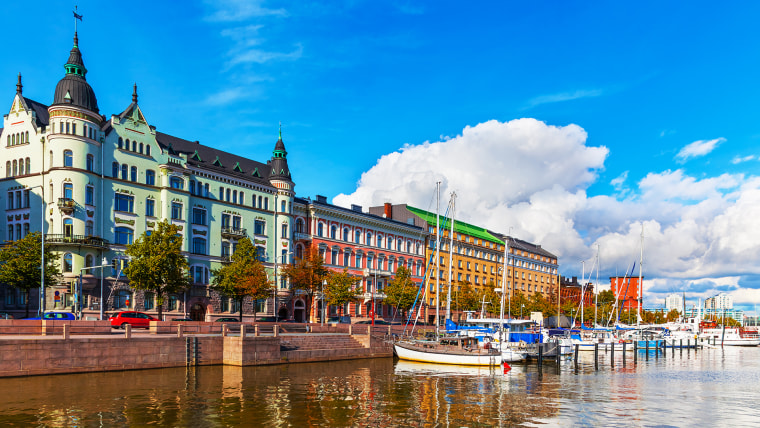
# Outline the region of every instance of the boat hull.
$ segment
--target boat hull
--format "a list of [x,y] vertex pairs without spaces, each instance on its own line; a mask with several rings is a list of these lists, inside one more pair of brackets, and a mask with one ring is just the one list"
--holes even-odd
[[433,349],[427,350],[422,350],[415,347],[401,343],[395,343],[394,350],[399,359],[421,362],[441,364],[459,365],[482,366],[500,365],[502,360],[501,354],[491,353],[487,354],[475,353],[469,354],[465,353],[437,352]]

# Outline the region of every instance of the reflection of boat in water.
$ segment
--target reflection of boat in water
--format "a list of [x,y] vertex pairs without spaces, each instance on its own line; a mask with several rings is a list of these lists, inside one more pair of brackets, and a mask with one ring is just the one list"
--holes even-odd
[[488,366],[501,364],[501,352],[490,347],[484,348],[478,346],[478,342],[476,338],[456,336],[458,337],[442,337],[437,340],[405,340],[394,343],[394,352],[400,359],[431,363],[476,366]]
[[[472,376],[490,376],[499,375],[503,373],[501,369],[497,366],[472,366],[450,365],[444,365],[402,360],[398,359],[394,366],[394,371],[396,375],[401,374],[424,375],[430,377]],[[509,373],[523,373],[525,366],[513,366]]]

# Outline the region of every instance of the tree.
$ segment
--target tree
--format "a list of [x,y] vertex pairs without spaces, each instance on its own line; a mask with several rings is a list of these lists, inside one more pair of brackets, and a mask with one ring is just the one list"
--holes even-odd
[[[31,289],[41,288],[41,276],[40,272],[41,260],[41,233],[33,232],[19,240],[10,242],[0,249],[0,282],[19,290],[23,290],[26,294],[26,317],[29,317],[30,295]],[[59,269],[56,261],[58,256],[45,246],[44,258],[45,262],[44,282],[49,285],[59,282],[61,278]]]
[[[225,263],[220,269],[212,270],[213,279],[211,288],[224,295],[232,298],[239,303],[239,319],[242,323],[243,309],[243,302],[247,296],[254,300],[265,299],[272,295],[273,286],[264,267],[257,256],[257,250],[249,238],[244,238],[239,241],[229,263]],[[257,314],[254,310],[254,321]]]
[[615,301],[615,297],[612,291],[610,290],[603,290],[598,293],[597,297],[597,301],[599,305],[605,304],[608,303],[614,303]]
[[[456,285],[452,284],[451,307],[453,310],[468,311],[473,311],[479,309],[480,303],[478,293],[469,282],[460,282]],[[442,287],[441,304],[444,308],[447,303],[448,299],[448,286]]]
[[666,318],[668,322],[674,322],[678,320],[679,319],[681,315],[679,310],[677,309],[672,309],[667,313]]
[[321,289],[323,282],[329,272],[324,266],[324,261],[319,251],[314,251],[311,247],[307,247],[304,251],[302,258],[297,258],[293,264],[288,264],[283,266],[281,273],[290,280],[291,288],[291,293],[296,294],[300,292],[307,296],[307,307],[312,307],[314,301],[313,297],[316,292]]
[[349,274],[347,269],[344,268],[343,272],[332,272],[327,275],[327,286],[325,290],[325,299],[332,305],[339,307],[339,314],[343,316],[343,306],[347,303],[356,299],[356,293],[354,286],[358,280],[356,276]]
[[132,244],[127,246],[126,254],[132,258],[124,272],[134,289],[152,292],[157,296],[158,319],[162,318],[164,295],[178,292],[186,288],[190,282],[187,274],[188,266],[186,258],[182,254],[182,237],[179,233],[180,229],[165,219],[156,224],[154,230],[149,235],[146,231]]
[[418,294],[418,286],[412,281],[410,271],[404,266],[399,266],[396,271],[394,279],[390,281],[385,290],[386,297],[385,302],[403,312],[408,310],[413,306]]

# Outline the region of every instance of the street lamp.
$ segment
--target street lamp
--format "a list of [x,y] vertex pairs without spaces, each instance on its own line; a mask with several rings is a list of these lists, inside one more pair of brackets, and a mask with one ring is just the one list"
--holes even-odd
[[523,312],[524,304],[521,304],[520,318],[522,319],[523,315]]
[[41,227],[40,231],[41,239],[41,265],[40,269],[41,273],[40,276],[40,294],[38,315],[41,319],[44,311],[45,290],[44,281],[45,262],[44,257],[44,234],[45,212],[44,187],[43,185],[37,185],[25,189],[25,191],[30,191],[33,189],[40,188],[41,192]]
[[[82,307],[83,281],[83,272],[86,270],[98,269],[100,268],[111,267],[111,265],[107,263],[107,258],[103,257],[102,261],[102,265],[82,268],[80,269],[79,282],[79,289],[77,293],[76,299],[78,312],[78,318],[81,319],[82,313]],[[101,292],[100,315],[100,319],[103,320],[103,298],[102,281],[101,284]]]

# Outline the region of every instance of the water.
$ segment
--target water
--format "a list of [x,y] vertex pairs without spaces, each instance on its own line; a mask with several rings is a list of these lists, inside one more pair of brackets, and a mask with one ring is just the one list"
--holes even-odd
[[616,353],[616,367],[610,368],[609,355],[601,354],[599,371],[594,371],[593,353],[583,353],[577,374],[571,361],[564,361],[559,368],[553,363],[546,363],[541,374],[535,365],[517,365],[505,376],[496,369],[430,365],[383,359],[243,368],[221,366],[35,377],[0,379],[0,426],[193,426],[206,427],[229,426],[328,426],[332,427],[355,426],[563,426],[760,426],[760,410],[757,406],[760,376],[760,348],[728,348],[671,354],[645,360],[640,352],[638,364],[634,365],[631,352],[627,352],[627,367],[622,368],[621,352]]

